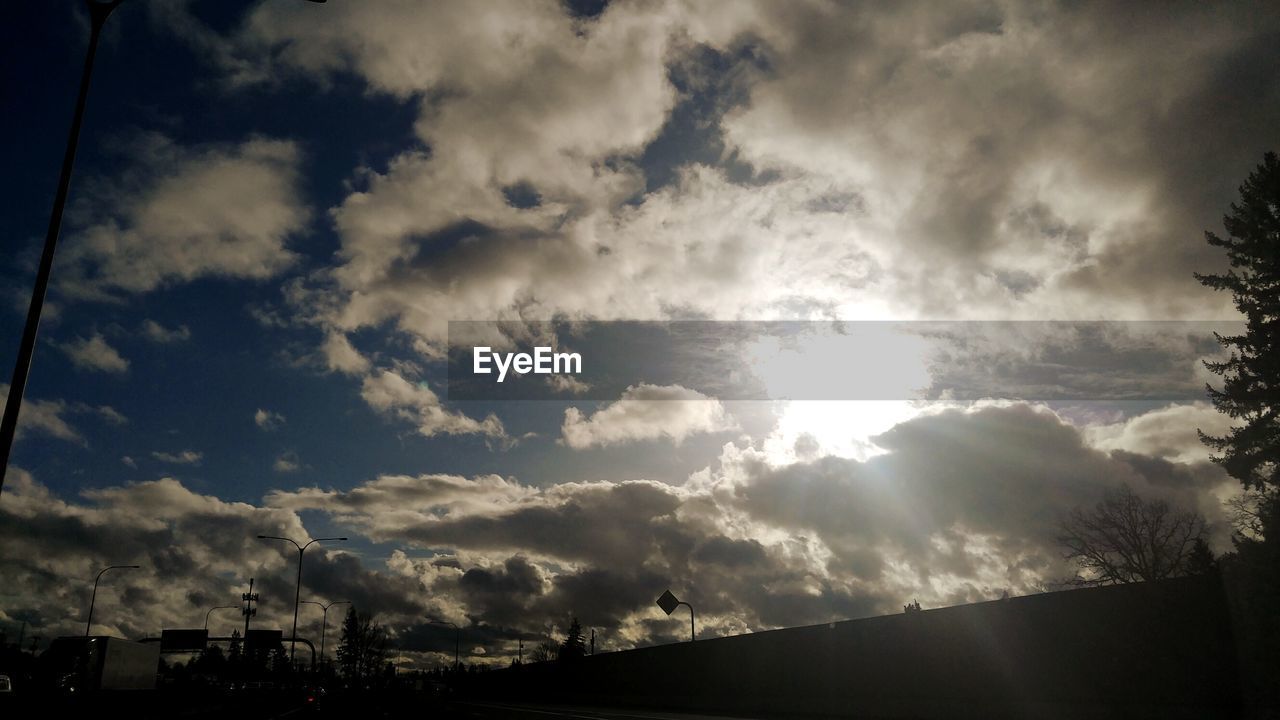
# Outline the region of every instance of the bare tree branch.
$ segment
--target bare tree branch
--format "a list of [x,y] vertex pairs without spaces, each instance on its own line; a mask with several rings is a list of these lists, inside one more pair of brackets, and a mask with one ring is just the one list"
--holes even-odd
[[1192,550],[1205,533],[1205,519],[1196,512],[1176,511],[1163,500],[1143,500],[1126,485],[1110,492],[1092,509],[1075,508],[1060,524],[1059,544],[1063,547],[1065,558],[1076,563],[1081,571],[1065,584],[1086,586],[1150,581],[1189,574]]

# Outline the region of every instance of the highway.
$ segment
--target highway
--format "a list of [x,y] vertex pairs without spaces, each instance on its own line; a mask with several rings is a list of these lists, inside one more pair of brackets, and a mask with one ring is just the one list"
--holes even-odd
[[549,720],[553,718],[572,718],[578,720],[749,720],[750,716],[730,716],[664,712],[639,709],[616,709],[595,707],[544,705],[527,705],[480,702],[457,702],[450,705],[455,717],[460,718],[501,720],[509,718],[516,720]]

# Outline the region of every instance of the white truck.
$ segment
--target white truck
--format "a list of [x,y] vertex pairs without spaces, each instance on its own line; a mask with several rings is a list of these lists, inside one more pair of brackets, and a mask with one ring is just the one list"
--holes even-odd
[[119,638],[102,636],[84,637],[63,637],[55,639],[48,650],[41,657],[43,673],[58,691],[71,694],[104,690],[151,690],[155,688],[161,650],[156,643],[139,643]]

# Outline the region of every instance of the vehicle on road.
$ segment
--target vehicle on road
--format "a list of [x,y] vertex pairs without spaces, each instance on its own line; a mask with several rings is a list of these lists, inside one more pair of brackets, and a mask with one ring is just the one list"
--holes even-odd
[[99,691],[155,690],[160,656],[160,647],[153,643],[139,643],[120,638],[101,636],[56,638],[40,659],[40,674],[47,689],[70,695]]

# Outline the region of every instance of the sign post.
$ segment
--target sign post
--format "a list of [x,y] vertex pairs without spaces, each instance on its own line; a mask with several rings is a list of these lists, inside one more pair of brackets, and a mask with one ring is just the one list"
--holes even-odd
[[684,605],[689,608],[690,612],[691,642],[696,640],[694,609],[689,603],[678,600],[668,588],[656,601],[659,606],[667,615],[671,615],[674,610],[680,605]]

